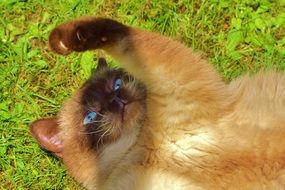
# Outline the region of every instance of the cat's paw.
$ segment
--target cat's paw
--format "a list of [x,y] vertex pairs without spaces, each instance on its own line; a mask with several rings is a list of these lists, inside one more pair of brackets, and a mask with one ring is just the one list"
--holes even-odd
[[52,31],[49,37],[49,47],[57,53],[62,54],[67,54],[73,51],[84,51],[92,49],[103,48],[108,45],[112,45],[128,35],[130,28],[116,21],[110,19],[102,18],[87,17],[73,20],[58,26]]

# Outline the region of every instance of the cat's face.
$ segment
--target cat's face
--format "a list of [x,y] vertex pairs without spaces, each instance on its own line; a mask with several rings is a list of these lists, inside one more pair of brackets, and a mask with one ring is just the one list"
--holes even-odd
[[144,119],[145,115],[145,104],[146,94],[145,87],[139,82],[121,69],[109,69],[104,59],[101,59],[95,72],[84,84],[64,105],[57,117],[52,119],[41,119],[36,121],[31,124],[31,130],[32,134],[42,147],[52,152],[64,161],[75,157],[71,154],[77,154],[81,152],[93,151],[97,153],[102,149],[109,144],[114,142],[121,137],[125,130],[138,130],[137,128]]
[[82,94],[79,99],[80,101],[81,113],[80,118],[83,129],[87,137],[90,146],[95,149],[99,149],[103,145],[107,145],[108,143],[116,141],[116,139],[120,137],[125,128],[133,127],[136,123],[140,123],[144,118],[146,93],[144,86],[127,73],[120,69],[110,69],[106,66],[103,65],[98,68],[96,72],[82,87]]

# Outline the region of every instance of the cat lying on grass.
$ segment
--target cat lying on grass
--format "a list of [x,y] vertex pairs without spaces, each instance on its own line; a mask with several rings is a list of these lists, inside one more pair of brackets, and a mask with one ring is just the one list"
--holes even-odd
[[[134,97],[139,96],[135,105],[130,104],[127,95],[116,95],[112,98],[117,115],[104,116],[105,111],[104,106],[105,98],[114,93],[122,94],[125,88],[125,80],[116,81],[122,77],[114,77],[110,80],[99,80],[100,86],[105,86],[109,90],[101,96],[96,94],[97,86],[91,82],[89,91],[84,87],[66,103],[62,110],[57,123],[49,125],[47,120],[40,120],[31,125],[32,132],[42,146],[60,156],[71,176],[88,189],[155,190],[168,189],[172,190],[207,189],[275,189],[285,189],[285,143],[283,139],[285,135],[285,74],[273,72],[261,72],[253,76],[244,76],[232,82],[228,85],[224,83],[213,67],[204,60],[196,53],[182,44],[162,35],[130,27],[110,19],[89,17],[85,17],[62,24],[55,28],[51,33],[49,39],[50,48],[57,53],[65,55],[73,51],[81,52],[89,50],[102,49],[111,55],[125,70],[142,83],[144,87],[135,87]],[[89,133],[99,129],[88,121],[103,123],[107,120],[108,124],[101,127],[100,135],[90,136],[91,140],[82,135],[82,131]],[[94,102],[92,109],[82,110],[90,104],[86,102]],[[102,137],[102,143],[98,147],[98,140]],[[109,127],[110,121],[115,124]],[[120,87],[115,91],[117,83]],[[124,121],[131,121],[126,125]],[[131,109],[125,113],[125,109]]]

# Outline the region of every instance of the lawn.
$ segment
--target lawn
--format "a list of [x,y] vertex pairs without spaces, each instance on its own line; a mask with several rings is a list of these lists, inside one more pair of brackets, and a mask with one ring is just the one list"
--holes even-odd
[[42,150],[31,136],[27,125],[37,118],[51,116],[57,113],[61,105],[83,82],[90,75],[90,71],[94,67],[93,60],[95,56],[92,52],[80,54],[73,54],[67,57],[56,55],[49,51],[47,45],[48,34],[58,23],[83,15],[95,15],[113,18],[130,25],[161,33],[183,42],[196,51],[200,52],[214,65],[225,80],[229,81],[246,72],[255,72],[263,68],[284,70],[285,66],[285,0],[209,0],[205,1],[191,0],[162,0],[158,1],[126,0],[120,1],[102,0],[89,1],[85,0],[51,0],[47,1],[39,0],[35,1],[21,0],[0,0],[0,7],[0,145],[0,189],[39,189],[70,189],[75,190],[80,188],[67,174],[62,164],[50,154]]

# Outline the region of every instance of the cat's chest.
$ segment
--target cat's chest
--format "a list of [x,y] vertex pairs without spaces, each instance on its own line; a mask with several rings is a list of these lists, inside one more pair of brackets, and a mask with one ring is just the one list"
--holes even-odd
[[[203,158],[207,157],[212,156],[209,152],[215,151],[216,147],[215,146],[218,142],[216,139],[216,132],[207,128],[202,127],[195,130],[191,130],[187,128],[180,128],[178,127],[174,129],[151,129],[147,131],[145,136],[139,141],[139,145],[143,151],[144,155],[141,159],[141,164],[147,166],[152,166],[164,168],[171,168],[180,167],[182,162],[184,166],[182,170],[189,171],[189,168],[199,165],[199,161],[204,162]],[[198,161],[195,164],[193,161],[194,160]]]

